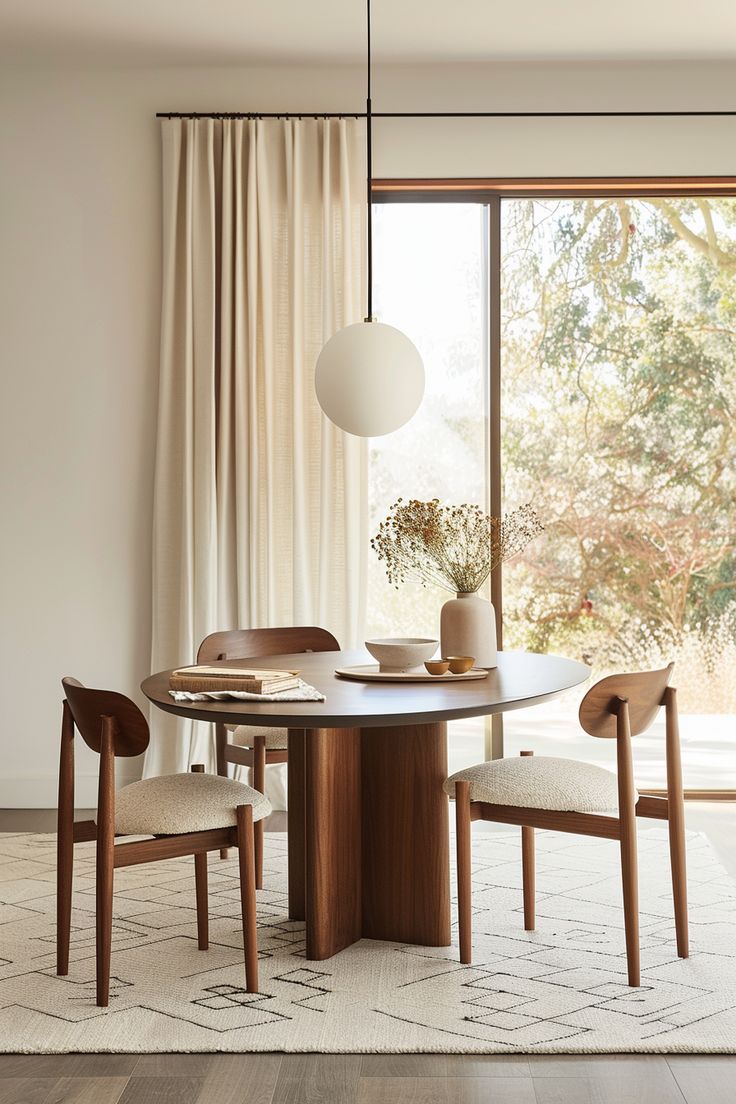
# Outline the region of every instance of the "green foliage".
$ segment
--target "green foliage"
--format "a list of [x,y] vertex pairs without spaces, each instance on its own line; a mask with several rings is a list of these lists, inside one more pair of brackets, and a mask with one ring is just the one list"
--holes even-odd
[[504,244],[503,394],[506,502],[531,498],[545,517],[546,533],[509,571],[505,610],[512,644],[587,654],[602,668],[631,653],[631,625],[655,648],[676,648],[690,629],[706,635],[734,610],[736,550],[736,201],[714,199],[706,203],[687,200],[574,200],[558,202],[519,201],[505,205]]

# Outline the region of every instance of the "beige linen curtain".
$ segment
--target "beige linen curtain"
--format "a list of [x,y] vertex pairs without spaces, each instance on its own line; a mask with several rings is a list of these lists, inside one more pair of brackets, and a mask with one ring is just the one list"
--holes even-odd
[[[194,662],[199,641],[210,632],[225,628],[317,623],[331,630],[345,647],[362,638],[367,542],[367,452],[365,442],[339,432],[321,413],[314,396],[314,365],[322,345],[339,328],[362,318],[365,208],[362,123],[356,120],[162,120],[163,172],[163,287],[160,384],[154,508],[152,670]],[[146,775],[186,770],[193,760],[213,764],[210,726],[178,722],[154,709]]]

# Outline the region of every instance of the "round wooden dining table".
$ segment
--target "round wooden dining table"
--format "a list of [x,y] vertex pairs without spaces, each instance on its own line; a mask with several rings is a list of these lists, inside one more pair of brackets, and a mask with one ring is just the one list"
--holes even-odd
[[274,702],[235,701],[176,702],[169,693],[169,671],[153,674],[142,683],[142,691],[155,706],[178,716],[225,725],[253,725],[288,728],[288,887],[290,919],[306,921],[306,958],[321,961],[362,938],[444,947],[450,944],[449,832],[448,799],[442,788],[447,774],[447,721],[500,713],[542,703],[587,680],[591,669],[579,662],[556,656],[515,652],[499,653],[498,664],[484,679],[452,682],[439,678],[429,683],[359,682],[335,675],[335,670],[370,660],[364,652],[331,651],[231,660],[222,665],[299,670],[303,679],[325,695],[324,702]]

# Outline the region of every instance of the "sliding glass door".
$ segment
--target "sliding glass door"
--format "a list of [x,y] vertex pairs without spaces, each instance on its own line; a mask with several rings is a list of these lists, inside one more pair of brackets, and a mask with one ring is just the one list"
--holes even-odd
[[[419,416],[399,433],[372,443],[370,478],[374,526],[398,496],[489,504],[495,479],[505,511],[532,500],[545,523],[545,533],[503,573],[504,647],[566,654],[590,662],[596,678],[613,670],[644,668],[675,660],[682,718],[685,782],[692,789],[736,788],[736,213],[736,199],[707,197],[588,198],[496,198],[474,202],[385,202],[376,206],[377,306],[382,319],[401,326],[421,348],[428,374],[428,396]],[[611,750],[580,733],[574,695],[547,706],[506,716],[503,753],[516,754],[522,747],[592,760]],[[383,633],[435,633],[443,594],[408,588],[392,592],[374,561],[369,592],[370,629]],[[663,784],[663,741],[656,728],[637,745],[640,784]],[[482,749],[482,726],[470,727],[455,753],[476,758]],[[492,426],[497,428],[496,471],[489,442]],[[500,387],[500,408],[491,410],[490,398]],[[488,320],[500,316],[497,333]]]

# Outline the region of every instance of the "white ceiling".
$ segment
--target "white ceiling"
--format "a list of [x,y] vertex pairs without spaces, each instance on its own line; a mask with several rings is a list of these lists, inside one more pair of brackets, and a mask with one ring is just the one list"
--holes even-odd
[[[0,52],[21,61],[36,57],[83,60],[91,63],[152,64],[200,64],[353,62],[362,59],[364,47],[364,0],[76,0],[0,0]],[[500,59],[736,59],[736,1],[728,0],[513,0],[373,0],[374,55],[381,62],[407,62]]]

